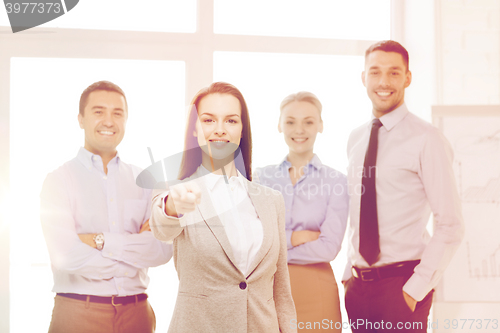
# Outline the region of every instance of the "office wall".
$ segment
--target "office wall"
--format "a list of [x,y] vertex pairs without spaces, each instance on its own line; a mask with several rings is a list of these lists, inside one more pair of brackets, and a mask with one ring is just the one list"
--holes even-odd
[[[431,105],[489,105],[500,104],[500,0],[393,0],[401,15],[394,26],[398,29],[394,36],[407,47],[410,54],[410,68],[413,74],[413,83],[407,91],[406,101],[411,111],[431,122]],[[442,286],[438,286],[435,301],[430,319],[434,333],[449,332],[495,332],[499,330],[491,321],[486,329],[487,319],[496,319],[500,327],[500,303],[490,302],[471,302],[447,301],[442,292]],[[464,325],[464,319],[470,320]]]
[[438,79],[440,91],[438,100],[439,104],[455,105],[472,104],[500,104],[500,1],[496,0],[436,0],[436,9],[437,15],[436,20],[437,50],[439,74]]
[[[500,0],[436,0],[435,8],[436,12],[436,30],[437,82],[438,93],[436,104],[443,105],[483,105],[500,104]],[[500,303],[484,302],[449,302],[445,300],[436,302],[434,306],[434,318],[439,320],[435,333],[455,331],[466,332],[492,332],[497,331],[492,324],[485,328],[487,319],[495,319],[500,323]],[[446,319],[475,319],[474,326],[470,328],[471,320],[465,325],[465,329],[446,329]],[[459,328],[465,323],[460,320]],[[482,328],[478,323],[482,320]]]

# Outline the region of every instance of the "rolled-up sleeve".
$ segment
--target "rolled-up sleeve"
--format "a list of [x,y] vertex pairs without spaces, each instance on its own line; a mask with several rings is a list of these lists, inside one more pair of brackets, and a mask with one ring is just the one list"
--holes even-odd
[[292,264],[309,264],[321,262],[329,262],[335,259],[335,258],[340,251],[347,224],[349,204],[349,198],[347,190],[347,181],[345,177],[339,177],[336,185],[339,185],[342,190],[339,194],[331,192],[326,209],[325,219],[321,222],[320,235],[317,240],[305,243],[292,248],[288,250],[288,262]]
[[71,208],[70,196],[67,192],[67,187],[63,178],[60,174],[51,173],[45,179],[40,197],[40,215],[42,228],[52,265],[58,270],[83,276],[90,279],[102,280],[114,277],[124,277],[129,274],[135,276],[137,269],[128,264],[109,258],[103,257],[100,251],[89,246],[84,243],[79,239],[75,226],[75,222]]

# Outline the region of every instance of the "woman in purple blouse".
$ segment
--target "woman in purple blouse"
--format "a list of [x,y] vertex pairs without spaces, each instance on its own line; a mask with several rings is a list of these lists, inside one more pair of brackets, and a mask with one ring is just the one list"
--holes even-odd
[[321,117],[322,104],[314,94],[307,92],[301,92],[285,97],[280,106],[281,111],[278,129],[283,134],[289,149],[288,155],[277,165],[256,169],[254,181],[280,191],[284,196],[286,211],[286,226],[288,266],[290,275],[292,294],[297,310],[297,323],[293,323],[300,331],[311,332],[341,331],[341,317],[337,284],[329,262],[333,260],[339,252],[346,227],[349,203],[346,176],[330,167],[323,165],[313,150],[317,133],[323,132],[323,123]]

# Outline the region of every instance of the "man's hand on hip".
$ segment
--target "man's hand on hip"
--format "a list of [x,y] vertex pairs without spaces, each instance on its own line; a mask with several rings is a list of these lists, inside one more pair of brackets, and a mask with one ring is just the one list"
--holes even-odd
[[403,292],[403,296],[409,308],[410,308],[412,312],[414,312],[416,307],[417,301],[414,299],[408,294],[404,291]]

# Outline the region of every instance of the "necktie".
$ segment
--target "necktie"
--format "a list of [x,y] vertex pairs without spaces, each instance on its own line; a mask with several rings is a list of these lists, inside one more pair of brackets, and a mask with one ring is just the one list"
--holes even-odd
[[378,259],[380,254],[379,237],[377,209],[376,196],[376,165],[378,142],[378,132],[382,124],[379,119],[375,118],[372,122],[370,137],[368,147],[365,156],[362,183],[363,192],[361,196],[360,211],[360,228],[359,235],[360,239],[359,252],[370,266],[374,264]]

